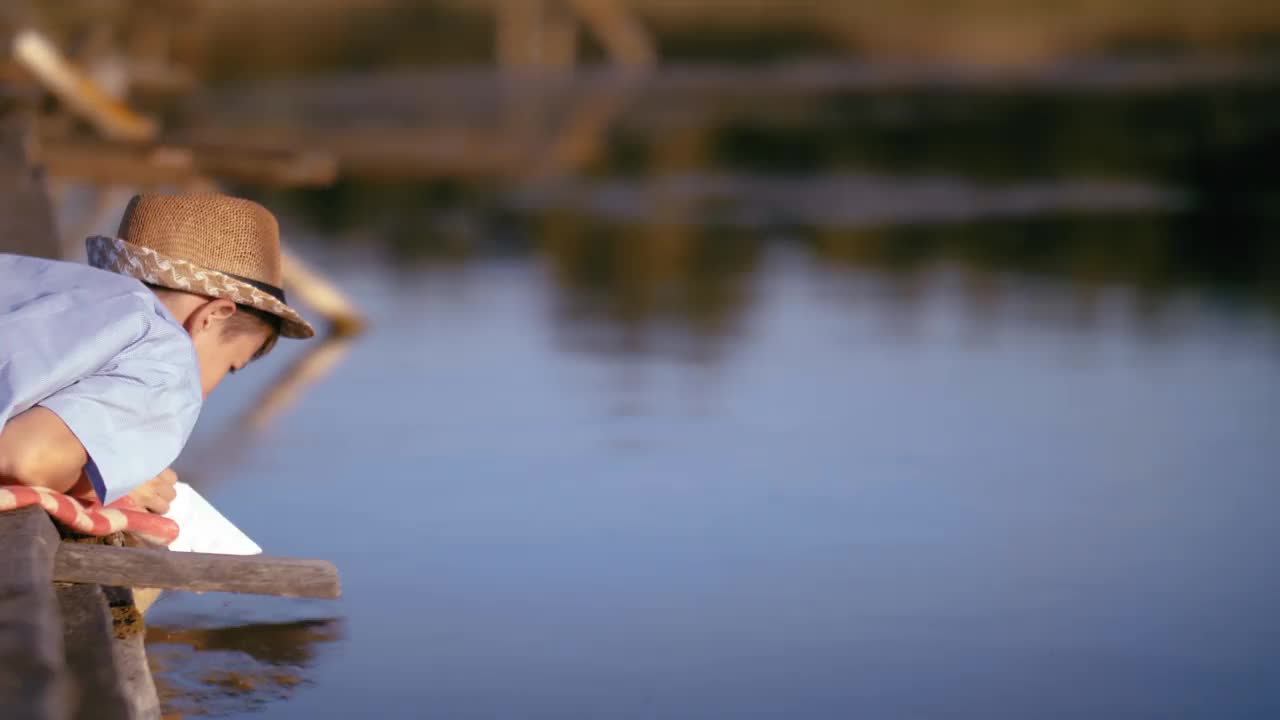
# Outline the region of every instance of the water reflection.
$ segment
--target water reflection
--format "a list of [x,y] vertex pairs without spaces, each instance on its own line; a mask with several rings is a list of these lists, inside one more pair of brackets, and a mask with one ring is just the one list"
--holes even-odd
[[[251,403],[244,416],[241,428],[259,432],[265,430],[274,418],[297,402],[306,389],[331,373],[349,351],[355,339],[349,335],[331,335],[321,339],[301,355],[264,389],[259,397]],[[234,442],[238,433],[234,433],[228,440]]]
[[[874,245],[817,249],[817,240],[758,238],[741,278],[728,352],[701,366],[673,363],[661,342],[632,347],[624,360],[546,340],[578,322],[552,310],[584,286],[594,307],[611,307],[634,264],[652,263],[658,287],[688,284],[719,261],[688,261],[701,240],[650,257],[620,241],[558,250],[494,246],[436,268],[396,267],[367,248],[311,247],[316,266],[331,270],[370,312],[373,327],[335,374],[277,419],[270,439],[233,466],[210,464],[224,478],[217,500],[269,548],[306,547],[343,568],[349,629],[314,685],[271,708],[273,717],[323,717],[327,714],[415,717],[426,707],[443,717],[890,717],[1021,718],[1048,707],[1065,717],[1267,717],[1278,701],[1263,672],[1276,652],[1256,639],[1274,634],[1277,582],[1263,556],[1274,545],[1277,367],[1264,349],[1278,337],[1250,308],[1219,306],[1186,288],[1165,301],[1177,332],[1151,344],[1133,331],[1133,290],[1098,284],[1094,304],[1072,328],[1082,284],[1031,270],[982,274],[945,249],[877,271]],[[583,323],[675,333],[692,310],[655,301],[633,319],[603,315]],[[340,517],[351,532],[307,533],[262,499],[262,483],[321,517]],[[983,299],[996,332],[968,343],[969,295]],[[408,510],[363,506],[351,490],[382,487]],[[612,411],[621,369],[625,409]],[[840,260],[840,252],[867,254],[862,264]]]
[[186,716],[219,716],[251,712],[270,703],[288,699],[302,686],[309,684],[308,673],[318,657],[319,646],[341,640],[344,634],[341,621],[332,618],[282,623],[258,623],[221,627],[194,627],[187,624],[148,626],[146,639],[148,656],[165,713]]
[[[768,87],[703,78],[706,93],[679,94],[660,83],[631,91],[626,110],[577,163],[579,171],[491,181],[399,179],[357,173],[329,189],[271,195],[270,201],[287,210],[296,228],[328,243],[372,246],[387,251],[393,264],[462,266],[496,256],[536,258],[556,288],[554,306],[562,336],[575,347],[610,353],[667,352],[698,358],[722,356],[753,306],[765,255],[799,254],[836,275],[884,274],[904,313],[913,305],[920,271],[947,266],[963,276],[960,300],[980,315],[1002,305],[1001,279],[1015,274],[1071,285],[1070,309],[1045,312],[1073,326],[1097,321],[1097,299],[1115,286],[1134,290],[1133,319],[1154,331],[1171,302],[1188,290],[1226,301],[1257,302],[1280,316],[1279,172],[1274,163],[1258,162],[1280,148],[1280,72],[1268,63],[1083,63],[1020,75],[933,71],[922,80],[909,68],[850,67],[837,83],[805,65],[776,74]],[[351,122],[383,99],[396,98],[409,118],[446,116],[450,110],[400,77],[352,101],[334,84],[299,87],[303,107],[324,108]]]
[[[273,384],[208,408],[189,462],[225,511],[273,552],[333,558],[350,589],[337,620],[209,628],[182,610],[196,599],[176,595],[147,639],[167,705],[186,714],[246,714],[412,716],[428,705],[443,717],[967,717],[1276,717],[1275,682],[1278,584],[1268,556],[1276,541],[1276,322],[1280,314],[1280,170],[1280,78],[1270,62],[1069,62],[1024,68],[1012,59],[1108,46],[1118,17],[1135,33],[1187,16],[1111,4],[1081,27],[1048,8],[1027,10],[1030,26],[991,22],[1009,11],[844,10],[847,3],[758,3],[734,22],[780,21],[739,47],[756,60],[806,17],[797,45],[811,52],[829,29],[873,59],[877,32],[935,57],[996,58],[992,68],[837,60],[762,67],[663,68],[637,86],[597,72],[513,86],[499,72],[401,70],[402,65],[487,46],[490,7],[392,1],[387,3],[208,3],[195,67],[216,83],[164,112],[177,136],[254,155],[278,140],[334,152],[346,175],[334,188],[278,194],[240,188],[283,212],[289,239],[370,312],[369,335],[296,349]],[[724,40],[690,23],[675,41],[720,58]],[[190,33],[202,22],[182,4],[142,17]],[[1226,16],[1233,38],[1260,18],[1239,2]],[[82,234],[113,202],[106,196],[88,203]],[[322,648],[340,643],[344,653],[324,664]],[[281,13],[308,20],[282,32]],[[609,399],[621,366],[623,402]]]
[[572,344],[593,351],[641,355],[664,349],[663,344],[703,360],[714,354],[717,342],[733,335],[751,299],[753,278],[761,257],[761,244],[749,236],[729,237],[706,240],[644,227],[614,235],[603,234],[585,222],[550,220],[540,248],[559,292],[555,308],[560,327]]
[[[445,227],[421,226],[398,242],[376,245],[411,283],[415,267],[431,266],[449,276],[500,257],[538,264],[552,287],[551,303],[559,339],[576,349],[612,355],[667,355],[697,361],[714,360],[743,340],[742,330],[767,279],[766,260],[773,256],[787,256],[812,268],[814,281],[833,291],[832,302],[864,302],[859,289],[874,285],[887,325],[908,333],[912,316],[925,312],[937,270],[951,273],[956,283],[948,296],[976,325],[1008,312],[1027,315],[1052,328],[1087,330],[1117,317],[1102,308],[1119,294],[1128,299],[1113,310],[1145,336],[1158,337],[1167,330],[1188,292],[1217,304],[1255,306],[1280,323],[1280,245],[1260,233],[1217,237],[1201,226],[1202,215],[1183,212],[1140,212],[1092,215],[1042,213],[1022,218],[939,224],[902,223],[869,228],[817,226],[771,229],[608,222],[580,213],[548,211],[521,217],[485,217],[482,205],[457,209],[472,219]],[[1033,281],[1052,291],[1024,293],[1025,284]]]

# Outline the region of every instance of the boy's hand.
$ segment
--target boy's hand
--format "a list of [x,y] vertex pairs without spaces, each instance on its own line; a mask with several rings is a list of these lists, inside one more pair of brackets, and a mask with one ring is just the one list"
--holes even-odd
[[170,504],[176,495],[175,485],[178,478],[177,474],[171,469],[166,469],[153,479],[133,490],[128,496],[136,503],[152,513],[161,514],[168,512]]

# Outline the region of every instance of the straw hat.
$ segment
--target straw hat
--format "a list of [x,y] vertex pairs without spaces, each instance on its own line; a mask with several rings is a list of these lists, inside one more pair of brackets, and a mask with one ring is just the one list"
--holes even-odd
[[278,226],[273,214],[257,203],[216,193],[175,194],[146,194],[133,197],[125,210],[116,238],[95,235],[86,240],[89,262],[94,267],[120,273],[154,285],[214,298],[224,298],[280,317],[282,336],[293,338],[313,337],[315,329],[287,304],[282,287],[282,265]]

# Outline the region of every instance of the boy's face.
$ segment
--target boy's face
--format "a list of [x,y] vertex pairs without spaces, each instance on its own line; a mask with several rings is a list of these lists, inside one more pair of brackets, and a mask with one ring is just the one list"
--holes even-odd
[[199,364],[201,384],[205,398],[220,383],[229,372],[235,372],[248,364],[270,336],[270,330],[243,332],[229,335],[222,333],[220,327],[214,327],[208,332],[191,334]]

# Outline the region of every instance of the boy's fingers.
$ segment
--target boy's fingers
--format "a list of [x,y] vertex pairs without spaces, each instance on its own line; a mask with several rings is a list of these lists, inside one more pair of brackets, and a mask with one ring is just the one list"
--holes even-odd
[[173,485],[161,485],[156,488],[155,491],[156,496],[164,501],[166,505],[176,498],[176,487]]

